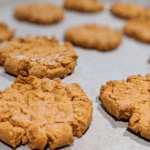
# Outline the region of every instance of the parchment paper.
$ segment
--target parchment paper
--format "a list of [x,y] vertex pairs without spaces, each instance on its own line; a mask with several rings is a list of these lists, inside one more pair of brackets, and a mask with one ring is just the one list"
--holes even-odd
[[[127,129],[128,122],[118,121],[113,117],[108,114],[103,107],[99,98],[99,93],[101,85],[106,83],[106,81],[111,80],[121,80],[126,78],[131,75],[136,75],[140,74],[144,76],[150,72],[150,65],[148,61],[150,53],[150,45],[135,41],[136,40],[124,36],[123,40],[119,47],[115,50],[107,52],[103,52],[95,50],[89,50],[81,48],[73,47],[79,56],[76,67],[72,74],[61,80],[67,84],[72,83],[78,83],[83,89],[86,93],[89,98],[93,101],[93,119],[92,123],[86,133],[80,138],[75,137],[75,141],[73,145],[59,149],[66,150],[132,150],[150,150],[150,142],[143,139],[134,133],[133,133]],[[43,26],[19,21],[14,17],[13,12],[15,6],[23,2],[31,2],[31,0],[6,0],[4,1],[0,0],[0,21],[4,21],[8,24],[10,28],[16,28],[16,36],[26,36],[27,34],[38,35],[46,35],[50,38],[54,34],[63,44],[64,38],[64,34],[67,28],[71,26],[76,26],[81,24],[90,23],[96,23],[102,25],[107,25],[112,28],[124,29],[123,28],[125,22],[126,21],[113,16],[109,11],[111,4],[115,1],[111,0],[102,0],[105,4],[105,10],[99,13],[93,14],[89,14],[66,11],[65,17],[64,21],[54,25]],[[8,74],[4,71],[3,67],[0,67],[0,90],[4,90],[6,87],[10,87],[16,77],[12,76]],[[143,1],[133,0],[131,1],[146,6],[150,6],[150,1],[142,0]],[[0,150],[12,150],[12,148],[0,141]],[[58,0],[51,0],[51,2],[55,4],[62,5],[64,1]],[[31,150],[26,146],[20,146],[15,150]]]

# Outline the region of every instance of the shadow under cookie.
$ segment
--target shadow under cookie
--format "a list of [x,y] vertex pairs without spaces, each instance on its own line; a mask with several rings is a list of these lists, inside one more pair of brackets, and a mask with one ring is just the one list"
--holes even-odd
[[138,133],[133,132],[133,131],[128,128],[127,128],[124,133],[123,136],[127,136],[128,137],[132,140],[133,140],[138,143],[145,146],[150,147],[150,140],[145,139],[147,138],[140,137],[142,136]]
[[127,124],[128,120],[122,119],[118,121],[115,117],[110,114],[103,105],[101,100],[99,95],[98,97],[97,95],[96,99],[96,103],[98,103],[98,107],[97,108],[98,110],[102,115],[105,119],[107,119],[113,128],[127,128]]
[[5,78],[10,81],[14,81],[15,80],[17,76],[14,75],[4,71],[3,70],[0,74],[0,76],[1,76]]

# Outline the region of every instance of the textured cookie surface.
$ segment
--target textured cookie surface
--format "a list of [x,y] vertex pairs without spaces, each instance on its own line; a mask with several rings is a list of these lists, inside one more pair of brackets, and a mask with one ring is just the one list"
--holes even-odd
[[75,45],[80,46],[86,48],[96,49],[105,51],[110,50],[115,48],[120,44],[122,39],[122,35],[120,31],[116,30],[112,30],[106,26],[100,26],[92,24],[93,25],[85,25],[77,27],[73,27],[67,30],[65,36],[66,40],[71,42]]
[[136,18],[150,18],[150,10],[146,8],[139,5],[127,3],[116,3],[118,4],[114,4],[111,8],[110,10],[112,14],[116,15],[117,16],[125,19]]
[[104,5],[99,2],[96,0],[65,0],[64,4],[65,8],[70,9],[68,10],[72,10],[84,12],[96,12],[100,11],[104,9]]
[[78,57],[71,44],[67,42],[61,45],[58,42],[54,37],[51,39],[46,38],[48,37],[41,37],[37,36],[37,37],[28,36],[25,38],[15,38],[8,42],[0,48],[0,65],[4,65],[5,70],[11,74],[25,76],[32,75],[36,76],[40,78],[45,77],[47,77],[51,79],[59,77],[63,77],[67,74],[71,73],[74,70],[76,63]]
[[92,102],[86,95],[79,85],[75,83],[68,85],[63,83],[58,79],[51,80],[47,78],[40,79],[34,76],[27,77],[23,77],[19,76],[12,85],[11,88],[6,88],[4,92],[0,92],[0,140],[14,147],[18,146],[22,141],[22,144],[28,144],[31,149],[39,149],[43,150],[47,143],[51,149],[53,149],[67,145],[74,142],[74,135],[81,137],[86,130],[90,124],[92,120],[92,113],[93,111]]
[[58,22],[62,20],[64,16],[64,10],[62,8],[52,5],[48,3],[32,3],[30,4],[24,4],[17,7],[16,6],[15,13],[16,17],[21,20],[27,20],[31,22],[39,23],[44,24],[50,24]]
[[124,118],[125,119],[129,119],[129,123],[128,127],[132,130],[137,133],[140,133],[141,136],[149,140],[150,140],[150,129],[149,131],[150,125],[150,74],[146,76],[148,77],[144,77],[140,75],[136,76],[131,76],[127,78],[127,81],[121,80],[123,81],[109,81],[105,84],[107,85],[102,85],[100,92],[100,96],[103,103],[108,112],[114,116],[118,119]]
[[0,43],[2,43],[4,41],[9,40],[14,36],[15,32],[15,30],[10,30],[6,24],[7,23],[1,22],[0,23]]
[[143,42],[150,43],[150,20],[142,19],[131,19],[133,20],[128,20],[126,24],[125,25],[124,30],[125,34],[138,40]]

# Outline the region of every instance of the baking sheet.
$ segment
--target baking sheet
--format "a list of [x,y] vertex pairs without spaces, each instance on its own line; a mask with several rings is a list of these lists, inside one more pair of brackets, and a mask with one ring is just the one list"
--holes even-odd
[[[150,146],[150,141],[145,140],[130,131],[127,130],[128,122],[118,121],[107,113],[103,107],[99,98],[99,94],[100,88],[102,84],[109,80],[121,80],[126,78],[131,75],[136,75],[140,74],[144,76],[150,72],[150,65],[148,62],[150,51],[150,45],[135,41],[136,40],[124,36],[123,40],[119,47],[115,50],[107,52],[103,52],[95,50],[89,50],[81,48],[73,47],[79,56],[76,67],[72,74],[65,77],[62,81],[68,84],[71,83],[78,83],[83,89],[86,93],[89,98],[93,101],[93,120],[89,128],[85,134],[80,138],[75,137],[75,141],[73,145],[59,149],[66,150],[131,150],[131,149],[135,150],[139,149],[144,150],[148,150]],[[54,35],[63,43],[65,30],[69,27],[79,25],[86,23],[95,23],[103,25],[107,25],[112,28],[122,29],[126,20],[119,19],[115,17],[110,14],[109,9],[113,0],[103,0],[105,3],[105,10],[99,13],[93,14],[89,14],[66,11],[65,17],[64,21],[54,25],[43,26],[29,23],[25,22],[21,22],[15,19],[13,15],[13,10],[16,5],[25,2],[31,2],[31,0],[7,0],[3,1],[0,1],[0,21],[4,21],[8,24],[10,28],[16,28],[16,36],[26,36],[27,34],[38,35],[46,35],[50,37]],[[0,90],[4,90],[6,87],[10,87],[15,79],[15,77],[8,74],[4,71],[3,67],[0,67]],[[0,141],[0,150],[12,150],[12,148],[5,144]],[[150,1],[142,0],[143,1],[133,0],[132,1],[146,6],[150,6]],[[51,2],[55,4],[62,5],[64,1],[58,0],[51,0]],[[20,146],[15,150],[31,150],[26,146]]]

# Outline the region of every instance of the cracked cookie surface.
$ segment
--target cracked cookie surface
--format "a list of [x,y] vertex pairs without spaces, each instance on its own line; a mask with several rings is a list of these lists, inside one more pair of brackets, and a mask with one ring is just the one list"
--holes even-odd
[[56,5],[52,5],[48,3],[33,3],[29,4],[23,4],[17,7],[16,8],[14,12],[16,16],[19,20],[25,20],[35,23],[45,24],[49,24],[56,23],[62,20],[63,20],[64,14],[65,13],[63,9],[63,8],[55,6]]
[[111,30],[109,27],[105,26],[101,26],[93,24],[87,24],[89,25],[84,25],[76,27],[69,28],[66,32],[65,35],[66,41],[69,41],[73,43],[74,45],[83,47],[85,48],[96,49],[104,51],[111,50],[117,47],[121,43],[122,39],[122,34],[120,31],[116,30]]
[[140,5],[133,4],[131,3],[132,4],[128,3],[117,3],[113,5],[112,6],[110,10],[111,13],[116,16],[122,18],[127,19],[138,18],[136,19],[141,18],[146,18],[144,19],[149,18],[150,20],[150,10],[148,8],[140,6]]
[[135,39],[146,43],[150,43],[150,20],[142,19],[131,19],[133,20],[128,20],[125,25],[124,30],[125,34],[130,37],[135,38]]
[[92,120],[92,115],[93,111],[92,102],[86,95],[80,86],[76,83],[74,83],[67,85],[61,82],[59,78],[52,80],[46,78],[40,79],[34,76],[24,77],[19,76],[14,82],[10,88],[6,88],[2,93],[0,90],[0,140],[15,148],[17,146],[22,142],[22,144],[28,144],[31,149],[38,149],[43,150],[48,143],[50,149],[53,149],[67,145],[74,142],[74,135],[80,137],[86,131],[90,124]]
[[83,12],[98,12],[104,9],[104,5],[96,0],[65,0],[64,4],[65,8],[69,9],[70,10],[78,11]]
[[148,74],[146,78],[140,75],[136,76],[131,76],[127,78],[127,81],[121,80],[123,81],[109,81],[104,85],[101,86],[100,95],[101,101],[102,99],[103,104],[109,113],[114,116],[118,119],[129,119],[129,123],[128,128],[129,128],[135,132],[140,134],[143,137],[149,140],[150,140],[150,129],[149,131],[150,125],[150,74]]
[[13,30],[11,30],[9,29],[6,23],[2,22],[0,22],[0,43],[5,42],[3,41],[9,40],[14,36],[15,32],[14,28]]
[[4,65],[4,69],[8,72],[14,75],[19,75],[24,76],[33,75],[39,77],[39,78],[46,77],[50,78],[50,79],[63,77],[68,74],[72,72],[74,70],[78,56],[75,51],[74,51],[71,43],[67,43],[67,42],[61,45],[58,42],[54,37],[50,39],[46,37],[42,37],[38,36],[34,37],[30,36],[25,37],[27,38],[15,38],[1,46],[0,51],[0,65]]

